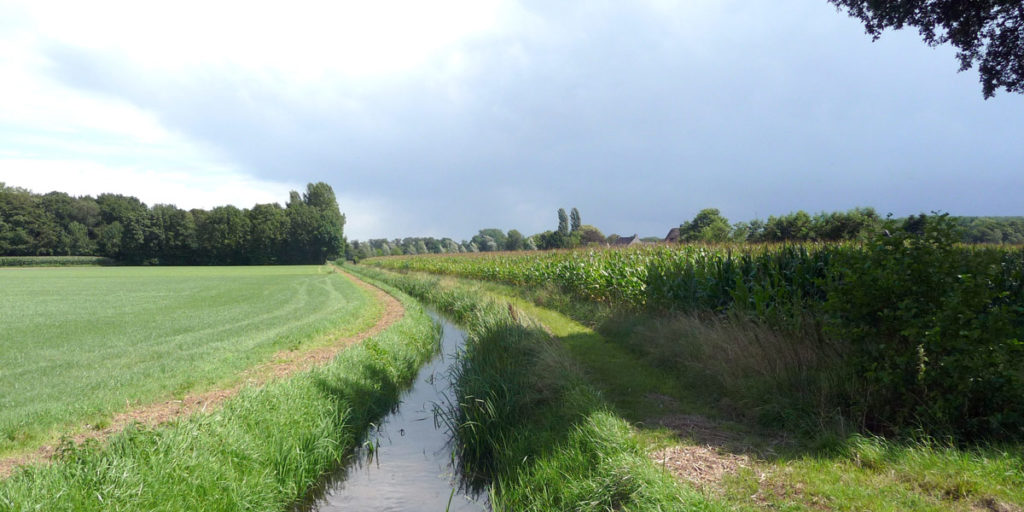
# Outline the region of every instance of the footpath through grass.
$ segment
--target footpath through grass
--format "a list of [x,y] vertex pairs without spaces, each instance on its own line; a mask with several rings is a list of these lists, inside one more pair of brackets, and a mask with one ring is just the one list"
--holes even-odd
[[283,511],[302,501],[323,476],[336,468],[363,439],[369,424],[389,412],[421,366],[437,349],[438,329],[427,314],[410,298],[395,292],[405,307],[405,317],[383,332],[341,352],[331,363],[261,387],[246,387],[214,413],[200,413],[157,428],[131,428],[111,438],[107,446],[92,442],[80,447],[68,446],[54,464],[24,469],[0,483],[0,512],[43,511]]
[[[570,299],[555,292],[415,274],[388,277],[433,302],[497,300],[539,320],[572,358],[553,369],[534,362],[494,358],[534,370],[524,378],[523,393],[537,397],[507,417],[526,424],[535,441],[478,418],[473,427],[492,443],[488,450],[506,452],[495,458],[496,478],[503,481],[509,510],[543,510],[537,503],[562,503],[560,510],[607,510],[598,497],[620,492],[614,470],[602,469],[605,460],[619,460],[624,450],[604,437],[617,428],[625,429],[618,439],[632,439],[639,447],[624,451],[643,454],[677,478],[681,490],[662,494],[658,506],[649,502],[643,508],[632,496],[621,497],[621,509],[670,510],[675,508],[749,510],[987,510],[1012,512],[1024,510],[1024,449],[1019,445],[957,447],[935,440],[887,440],[834,429],[832,425],[820,425],[817,432],[797,432],[765,426],[725,397],[722,386],[708,381],[708,372],[652,360],[643,346],[658,343],[690,343],[677,323],[689,328],[700,319],[633,316],[624,319],[606,307]],[[471,396],[515,392],[515,385],[502,386],[478,373],[498,370],[499,364],[471,354],[470,361],[484,370],[463,371],[478,384]],[[579,400],[587,386],[599,390],[603,418],[618,418],[598,428]],[[569,489],[593,485],[594,479],[603,479],[607,487],[592,490],[596,501],[571,503]],[[522,340],[506,332],[508,339],[482,338],[493,350],[514,354]],[[726,339],[744,334],[726,324],[696,331]],[[557,369],[577,365],[584,380],[575,382],[573,372]],[[589,470],[569,467],[571,460],[595,466]],[[583,456],[589,449],[597,451],[594,460]],[[570,432],[562,438],[552,432]],[[469,311],[469,304],[455,306]]]
[[114,411],[231,383],[243,370],[268,359],[275,351],[311,346],[366,330],[379,318],[381,308],[367,292],[326,266],[272,267],[148,267],[0,269],[0,419],[0,456],[29,448],[85,423],[101,429]]

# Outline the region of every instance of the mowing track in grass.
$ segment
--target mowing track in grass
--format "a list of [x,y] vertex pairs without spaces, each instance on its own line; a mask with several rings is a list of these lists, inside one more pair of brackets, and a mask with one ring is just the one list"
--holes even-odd
[[[402,306],[381,291],[331,273],[330,267],[292,267],[272,269],[167,269],[88,269],[112,274],[100,275],[55,269],[0,273],[5,286],[0,300],[13,304],[12,296],[22,296],[21,312],[50,308],[44,319],[27,314],[0,335],[0,359],[19,354],[23,361],[33,361],[37,368],[36,388],[58,383],[60,389],[30,389],[32,396],[41,397],[42,403],[33,403],[15,396],[0,395],[0,400],[21,406],[0,411],[0,425],[5,429],[0,445],[31,446],[33,438],[45,440],[47,426],[72,434],[76,441],[106,437],[133,422],[153,424],[197,410],[210,408],[237,391],[242,383],[260,383],[273,376],[283,376],[330,359],[342,346],[377,333],[401,316]],[[99,296],[95,301],[124,307],[135,297],[155,293],[161,288],[169,295],[159,300],[170,316],[195,320],[193,332],[171,320],[125,313],[119,328],[109,329],[111,347],[81,331],[90,320],[82,312],[63,314],[54,307],[66,303],[69,297],[88,293],[88,285],[128,296],[117,300]],[[81,396],[83,389],[95,389],[110,373],[87,371],[99,367],[140,377],[140,386],[158,401],[146,400],[146,393],[123,386],[107,386],[107,396]],[[233,317],[240,324],[211,336],[209,327],[218,317],[194,305],[194,294],[222,293],[222,299],[214,304],[222,317]],[[13,465],[48,458],[55,448],[49,443],[31,452],[8,449],[8,456],[0,460],[0,476],[9,473]],[[123,332],[138,333],[148,321],[150,329],[142,335],[160,340],[158,328],[167,328],[163,343],[188,349],[173,351],[156,342],[135,344]],[[62,352],[53,348],[69,341],[75,332],[86,335],[76,344],[88,350]],[[59,298],[47,293],[36,295],[46,284],[66,285],[70,292]],[[49,338],[29,338],[27,325],[44,325],[50,334]],[[120,346],[124,354],[99,363],[89,349],[107,354]],[[0,382],[27,372],[8,367],[0,372]],[[285,319],[273,313],[276,296],[292,318]],[[289,299],[309,304],[307,312],[289,309]],[[153,374],[176,369],[178,374],[153,383]],[[78,379],[68,379],[65,368],[79,363]],[[83,400],[99,410],[82,415],[74,412],[82,410]],[[153,304],[127,305],[126,311],[153,308]],[[94,304],[83,309],[115,317]],[[76,428],[76,421],[98,423],[90,428]],[[31,422],[43,412],[44,424]],[[102,415],[122,410],[110,420]],[[244,320],[248,308],[256,318]],[[290,333],[274,322],[295,328]],[[159,400],[172,392],[175,399]],[[111,398],[131,394],[137,398]],[[54,391],[68,395],[53,398]],[[301,296],[287,296],[289,289]],[[62,326],[71,331],[55,333]],[[265,362],[254,367],[248,361]],[[160,357],[145,352],[159,351]],[[197,362],[204,354],[208,361]],[[95,338],[103,332],[92,331]],[[257,331],[262,325],[268,332]]]

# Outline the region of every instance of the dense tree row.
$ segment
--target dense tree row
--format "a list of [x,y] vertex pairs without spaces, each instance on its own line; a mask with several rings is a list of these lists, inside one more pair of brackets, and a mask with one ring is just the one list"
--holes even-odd
[[[758,219],[732,224],[713,207],[701,211],[690,221],[679,226],[679,241],[684,242],[783,242],[864,240],[881,230],[884,219],[872,208],[857,208],[842,212],[820,213],[812,216],[803,210],[780,216],[770,216],[767,221]],[[954,217],[954,221],[960,230],[963,243],[1024,244],[1024,217]],[[916,217],[912,216],[906,219],[911,221]]]
[[802,210],[780,216],[770,216],[767,221],[756,219],[749,222],[739,222],[733,225],[714,208],[702,209],[691,221],[679,225],[679,242],[747,242],[828,241],[855,240],[862,239],[879,230],[883,219],[871,208],[857,208],[844,212],[821,213],[812,216]]
[[333,190],[325,183],[309,184],[304,194],[293,191],[285,208],[276,203],[255,205],[252,209],[240,209],[229,205],[206,210],[199,209],[183,210],[172,205],[157,205],[150,207],[134,197],[112,194],[76,197],[60,192],[39,195],[0,183],[0,256],[81,255],[106,256],[127,264],[204,265],[285,264],[322,263],[343,254],[345,243],[343,236],[344,216],[340,213]]
[[1024,244],[1024,217],[960,217],[955,219],[958,226],[962,231],[964,241],[968,243],[1015,244]]
[[[692,220],[679,225],[678,243],[708,242],[761,243],[865,240],[881,230],[885,220],[872,208],[856,208],[843,212],[822,212],[815,215],[802,211],[745,222],[730,223],[716,208],[702,209]],[[365,242],[352,241],[345,256],[354,261],[371,257],[393,255],[561,249],[612,244],[621,237],[616,234],[605,235],[596,227],[584,224],[577,208],[568,213],[563,208],[557,211],[558,228],[527,236],[515,229],[505,232],[495,228],[482,229],[469,240],[456,242],[450,238],[414,237],[399,239],[372,239]],[[961,230],[963,243],[1024,244],[1024,217],[956,217],[955,221]],[[649,243],[662,241],[661,237],[648,237],[641,240]]]

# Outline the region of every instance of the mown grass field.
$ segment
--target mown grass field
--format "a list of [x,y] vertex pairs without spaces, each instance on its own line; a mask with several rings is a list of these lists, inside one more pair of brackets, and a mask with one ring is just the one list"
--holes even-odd
[[0,399],[0,455],[19,451],[86,424],[100,428],[116,410],[232,383],[244,369],[264,361],[279,350],[313,346],[368,329],[378,318],[381,307],[363,290],[328,267],[310,266],[279,267],[33,268],[0,270]]
[[404,306],[404,315],[383,331],[339,352],[330,362],[262,385],[245,386],[216,409],[180,417],[158,427],[132,426],[101,443],[90,439],[80,445],[65,445],[50,464],[22,467],[7,479],[0,479],[0,512],[57,511],[268,511],[307,510],[302,504],[314,500],[326,474],[336,471],[358,445],[367,441],[367,428],[393,409],[423,363],[436,352],[439,330],[427,313],[410,298],[389,289]]

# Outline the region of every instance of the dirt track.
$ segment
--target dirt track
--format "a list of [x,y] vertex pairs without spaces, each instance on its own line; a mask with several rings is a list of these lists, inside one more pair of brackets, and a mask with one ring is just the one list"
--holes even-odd
[[[259,386],[273,379],[282,378],[330,361],[340,350],[377,334],[393,324],[404,315],[404,308],[398,300],[376,287],[364,282],[335,266],[337,272],[368,291],[385,306],[382,316],[370,329],[356,335],[338,339],[326,346],[309,350],[278,352],[267,362],[247,370],[243,375],[244,379],[242,383],[230,388],[213,390],[202,393],[188,395],[181,400],[172,400],[145,405],[116,414],[108,427],[97,430],[84,430],[70,437],[77,445],[92,438],[101,441],[123,430],[129,425],[136,423],[152,426],[162,424],[176,418],[214,409],[246,386]],[[12,457],[0,458],[0,479],[10,476],[17,467],[46,462],[56,453],[57,445],[45,445],[33,452]]]

